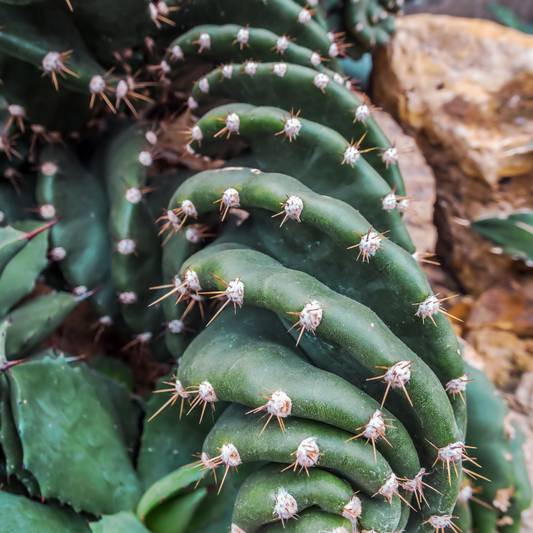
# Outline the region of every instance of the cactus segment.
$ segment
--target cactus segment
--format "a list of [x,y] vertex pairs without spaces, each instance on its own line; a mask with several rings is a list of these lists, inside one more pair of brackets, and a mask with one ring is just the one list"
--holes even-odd
[[71,509],[63,508],[53,505],[44,505],[22,496],[10,494],[5,489],[0,492],[0,514],[2,518],[2,529],[6,532],[24,531],[26,533],[89,533],[90,529],[83,517],[77,515]]
[[33,474],[26,469],[24,463],[22,447],[11,409],[10,402],[10,394],[9,387],[6,376],[2,373],[0,376],[0,442],[3,453],[5,456],[5,463],[8,480],[11,481],[10,477],[13,476],[22,483],[30,496],[37,498],[41,496],[39,485]]
[[207,487],[200,487],[190,493],[164,502],[147,515],[146,520],[146,524],[150,532],[155,533],[164,533],[170,531],[174,533],[185,533],[190,530],[188,526],[195,513],[201,510],[208,492]]
[[[261,242],[260,249],[289,267],[306,271],[336,291],[359,301],[374,310],[396,335],[416,352],[432,369],[444,384],[464,375],[464,370],[455,335],[446,318],[440,313],[434,316],[438,326],[436,333],[428,336],[426,327],[413,311],[413,303],[423,300],[431,291],[424,274],[415,262],[405,251],[387,240],[380,245],[384,248],[370,258],[372,269],[349,256],[353,253],[346,249],[369,231],[370,226],[354,209],[339,201],[312,192],[299,181],[280,174],[265,173],[259,174],[248,169],[225,169],[200,173],[189,179],[175,191],[168,208],[174,208],[183,197],[193,201],[200,216],[216,208],[215,202],[221,197],[218,190],[230,185],[238,191],[242,208],[251,212],[251,221],[257,220],[254,233]],[[277,213],[284,199],[290,196],[298,197],[304,206],[300,215],[302,224],[292,224],[280,232],[277,222],[265,214],[259,218],[258,208]],[[401,295],[403,302],[392,302],[390,296],[377,299],[374,284],[378,280],[392,294]],[[320,255],[310,262],[309,251],[315,242],[321,242]],[[463,402],[459,399],[452,402],[459,416],[464,407],[458,404]],[[337,265],[346,261],[351,265],[349,269],[339,269]],[[357,290],[345,290],[353,285],[356,278]],[[242,231],[239,227],[229,238]],[[327,245],[331,253],[322,252]]]
[[159,506],[163,502],[182,494],[189,485],[198,481],[202,475],[202,471],[189,466],[183,468],[179,468],[160,479],[155,483],[144,493],[137,506],[136,511],[137,518],[142,522],[144,522],[148,514]]
[[[326,423],[353,434],[369,420],[380,407],[377,402],[341,378],[310,366],[294,348],[290,339],[273,313],[257,308],[249,308],[244,316],[235,315],[230,311],[223,312],[213,324],[199,335],[185,351],[179,366],[178,377],[183,387],[188,388],[206,380],[211,383],[219,400],[237,402],[252,408],[261,408],[265,403],[264,395],[271,391],[282,390],[292,401],[291,415]],[[386,431],[389,444],[382,439],[377,439],[375,445],[397,474],[404,477],[413,478],[419,470],[419,463],[410,437],[399,421],[394,420],[394,430]],[[234,372],[238,372],[243,379],[236,384],[232,378]],[[273,427],[270,433],[273,437],[279,429]],[[392,418],[385,410],[384,418]],[[269,338],[268,342],[258,340]],[[226,342],[231,337],[231,344]]]
[[[158,480],[185,465],[191,463],[191,456],[199,451],[214,422],[224,412],[224,406],[221,401],[212,416],[206,416],[199,425],[200,414],[194,412],[187,416],[179,417],[181,398],[177,400],[178,404],[160,410],[168,400],[168,394],[158,393],[153,395],[147,403],[146,422],[142,436],[137,468],[138,474],[144,488],[147,489]],[[159,381],[155,390],[167,390],[176,388],[173,372]],[[186,414],[185,409],[189,404],[187,399],[184,408]]]
[[[2,294],[2,298],[0,302],[0,316],[7,314],[12,307],[33,290],[37,278],[48,264],[47,254],[48,246],[48,234],[50,230],[46,229],[38,233],[7,263],[0,276],[0,294]],[[15,229],[26,231],[29,233],[41,229],[45,224],[38,222],[24,222],[15,225]]]
[[119,293],[134,292],[138,300],[131,305],[121,305],[121,313],[126,323],[132,332],[138,334],[159,332],[163,321],[161,306],[148,306],[155,300],[154,293],[148,288],[161,285],[161,243],[157,235],[157,229],[147,205],[142,200],[135,202],[129,201],[133,198],[128,193],[132,188],[140,192],[146,188],[147,168],[140,160],[140,155],[145,154],[152,159],[148,151],[145,136],[148,126],[136,124],[121,133],[109,144],[105,159],[104,175],[110,200],[111,210],[109,218],[109,229],[114,248],[111,266],[113,280]]
[[[69,16],[54,2],[38,2],[29,9],[22,7],[0,3],[0,20],[10,20],[9,24],[0,29],[0,50],[34,66],[52,77],[51,83],[55,82],[77,92],[89,93],[89,86],[92,78],[96,75],[104,76],[105,71],[92,57],[88,51],[81,37]],[[68,57],[50,62],[48,54],[53,51],[61,54],[72,51]],[[58,68],[61,64],[65,65],[63,69]]]
[[359,47],[364,50],[387,44],[395,28],[394,19],[394,14],[399,8],[400,2],[388,2],[393,5],[392,10],[386,9],[389,7],[375,0],[360,0],[357,2],[346,2],[345,17],[345,25],[351,37]]
[[[280,472],[278,465],[272,464],[262,468],[245,481],[237,497],[231,524],[248,533],[256,531],[258,526],[274,521],[281,521],[283,525],[297,518],[298,513],[312,506],[316,506],[329,513],[343,516],[353,497],[354,493],[350,485],[329,472],[318,469],[310,471],[309,476],[301,477],[291,471]],[[381,502],[382,516],[379,512],[373,513],[373,517],[361,515],[361,526],[365,529],[373,529],[385,532],[395,531],[399,521],[400,509],[398,504],[391,507],[387,501],[386,506]],[[363,508],[374,503],[363,497],[362,502],[358,494],[354,497],[360,500],[359,505]],[[359,516],[353,515],[353,528],[359,521]]]
[[298,18],[302,7],[292,0],[271,0],[266,3],[243,3],[238,0],[223,0],[223,11],[220,4],[213,0],[193,0],[188,4],[183,6],[179,11],[179,15],[174,18],[182,30],[187,30],[203,24],[234,24],[266,29],[280,36],[285,35],[293,39],[299,45],[318,52],[324,57],[330,59],[330,68],[338,70],[338,63],[335,57],[330,57],[329,50],[331,43],[327,37],[326,32],[315,20],[311,20],[306,24],[299,22]]
[[[340,344],[360,366],[366,369],[364,373],[369,377],[382,375],[376,366],[389,367],[401,361],[413,361],[413,373],[408,384],[409,394],[420,420],[424,420],[424,429],[415,434],[422,440],[426,439],[440,447],[458,441],[460,437],[446,393],[436,377],[416,355],[398,340],[372,311],[350,299],[335,293],[308,275],[287,269],[269,257],[251,250],[232,250],[227,247],[210,246],[189,259],[181,270],[187,267],[195,271],[205,289],[219,289],[221,284],[213,277],[212,272],[222,279],[235,279],[239,276],[245,287],[244,303],[267,308],[283,316],[288,312],[301,309],[311,296],[318,301],[325,310],[323,319],[316,332],[318,343],[321,337]],[[396,393],[394,409],[406,401],[402,389],[392,388],[391,394]],[[346,367],[341,375],[350,382],[354,377]],[[382,384],[378,397],[380,402],[386,389]],[[373,334],[369,339],[366,328],[372,328]],[[422,444],[429,452],[428,444]],[[288,294],[287,287],[292,288]],[[433,450],[430,455],[435,458]]]
[[53,172],[40,170],[37,186],[37,198],[40,205],[49,204],[55,207],[59,220],[51,229],[51,247],[64,249],[65,254],[58,264],[68,283],[73,287],[83,285],[91,290],[102,286],[104,287],[89,299],[98,315],[115,317],[118,312],[118,305],[116,301],[116,290],[110,278],[111,252],[112,247],[107,228],[108,204],[102,184],[84,169],[73,153],[58,145],[52,145],[42,152],[43,161],[54,161]]
[[476,447],[475,454],[478,463],[484,467],[480,470],[474,466],[471,470],[488,479],[476,478],[472,483],[482,489],[476,497],[490,505],[493,509],[488,509],[475,502],[470,503],[474,527],[479,527],[481,531],[496,530],[499,513],[499,509],[503,511],[509,504],[507,496],[512,494],[515,483],[515,473],[511,462],[506,460],[506,456],[512,458],[511,445],[505,431],[505,419],[509,412],[500,395],[484,373],[466,364],[465,368],[475,380],[469,385],[467,395],[468,424],[467,437],[467,445]]
[[471,228],[485,238],[491,241],[501,248],[503,252],[509,255],[527,260],[533,261],[533,212],[516,212],[510,214],[505,218],[498,217],[481,219],[476,220],[471,223]]
[[349,520],[340,516],[327,513],[315,508],[310,508],[299,513],[297,520],[291,520],[283,524],[279,522],[276,523],[267,530],[271,533],[350,533],[352,530],[352,526]]
[[[190,60],[211,62],[216,64],[233,62],[238,63],[245,62],[252,59],[256,62],[277,62],[281,60],[287,63],[313,67],[320,71],[324,69],[324,64],[320,62],[313,66],[313,51],[298,45],[291,40],[281,56],[276,49],[276,43],[280,36],[266,29],[250,27],[246,29],[248,33],[246,41],[241,45],[238,40],[239,33],[244,27],[233,24],[228,24],[223,26],[209,25],[198,26],[181,35],[171,43],[164,58],[169,65],[179,67],[183,59]],[[204,49],[199,53],[198,35],[204,32],[210,36],[211,42],[210,47]],[[206,89],[199,86],[199,90]]]
[[29,354],[54,331],[58,328],[65,318],[78,304],[79,299],[74,294],[53,292],[46,295],[35,298],[11,311],[10,315],[11,325],[8,331],[6,343],[6,355],[9,360],[18,359]]
[[[230,113],[236,114],[240,120],[239,139],[249,144],[262,170],[275,172],[279,170],[301,179],[303,183],[317,193],[339,198],[359,210],[364,217],[371,221],[378,232],[387,231],[389,238],[412,253],[414,249],[411,240],[398,212],[388,212],[382,209],[381,198],[390,193],[390,188],[380,175],[364,160],[360,160],[353,168],[349,165],[342,165],[342,154],[346,151],[348,144],[344,138],[336,132],[319,124],[303,119],[290,116],[288,112],[276,108],[247,106],[243,104],[230,104],[213,109],[196,123],[203,133],[203,139],[201,149],[196,141],[191,144],[193,149],[207,155],[211,155],[219,149],[222,137],[215,137],[220,130],[220,122]],[[292,142],[284,142],[279,133],[289,137]],[[326,179],[327,175],[335,176],[335,180]]]
[[[272,424],[264,428],[264,423],[259,417],[250,415],[246,407],[232,404],[223,414],[208,435],[204,443],[203,451],[210,459],[210,465],[216,465],[215,457],[220,457],[223,446],[229,443],[237,449],[241,462],[245,464],[257,461],[273,461],[284,465],[278,465],[278,470],[302,471],[302,463],[294,456],[302,442],[309,437],[315,437],[321,454],[318,460],[318,465],[345,477],[356,487],[370,496],[378,492],[392,473],[391,469],[379,452],[375,460],[371,446],[366,446],[363,440],[348,440],[354,435],[319,422],[292,417],[285,419],[286,430],[284,434]],[[310,467],[299,475],[302,479],[316,468]],[[222,464],[221,471],[232,467],[228,464]]]
[[221,83],[221,70],[217,69],[204,76],[209,88],[209,92],[203,92],[198,84],[193,87],[191,95],[201,107],[223,99],[230,99],[258,106],[269,106],[300,110],[302,116],[309,120],[326,126],[336,131],[347,140],[354,139],[361,142],[360,149],[362,156],[383,178],[399,197],[406,196],[405,188],[398,164],[386,164],[376,148],[391,149],[391,144],[369,111],[362,121],[357,113],[364,106],[369,110],[369,105],[346,87],[342,77],[342,85],[334,81],[335,73],[329,70],[324,70],[327,86],[323,92],[316,88],[317,73],[309,62],[285,60],[290,64],[285,75],[281,77],[273,75],[273,63],[268,63],[269,59],[259,55],[252,55],[250,51],[246,57],[260,58],[262,62],[257,65],[253,76],[245,75],[246,65],[234,67],[235,75]]
[[90,528],[93,533],[149,533],[149,530],[144,527],[132,513],[123,511],[113,515],[105,515],[97,522],[93,522],[89,524]]
[[[13,366],[7,375],[11,392],[11,406],[24,452],[25,467],[36,476],[43,496],[69,502],[76,511],[83,510],[97,515],[103,513],[112,514],[119,511],[132,509],[138,499],[140,486],[113,418],[98,399],[97,391],[80,370],[70,367],[63,357],[52,359],[46,357],[41,360],[29,362]],[[59,410],[62,414],[61,418],[56,417]],[[48,383],[54,383],[55,387],[49,387]],[[81,486],[79,479],[85,480]]]
[[2,272],[11,259],[25,246],[27,242],[25,239],[26,233],[22,231],[17,230],[11,226],[0,228],[0,272]]

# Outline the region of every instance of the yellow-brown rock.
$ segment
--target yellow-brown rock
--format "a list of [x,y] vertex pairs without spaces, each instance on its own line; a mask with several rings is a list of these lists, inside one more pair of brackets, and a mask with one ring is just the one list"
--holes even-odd
[[431,15],[414,15],[398,19],[397,24],[398,31],[389,46],[376,54],[373,78],[373,100],[396,116],[421,147],[437,178],[437,197],[436,218],[439,231],[439,251],[453,269],[461,283],[469,292],[478,295],[504,277],[518,278],[531,273],[524,264],[499,254],[497,249],[470,229],[470,221],[479,218],[504,214],[516,209],[533,206],[533,146],[529,146],[533,135],[533,37],[504,27],[490,21]]

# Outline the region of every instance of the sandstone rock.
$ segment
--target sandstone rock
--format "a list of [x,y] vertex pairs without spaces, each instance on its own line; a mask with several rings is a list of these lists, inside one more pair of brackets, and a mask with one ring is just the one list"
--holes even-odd
[[373,76],[373,100],[398,118],[406,130],[414,136],[435,173],[437,180],[437,197],[436,218],[439,235],[438,252],[453,269],[464,288],[477,296],[506,275],[517,279],[531,275],[525,264],[500,254],[494,246],[470,229],[470,221],[479,218],[496,216],[533,205],[533,146],[529,146],[533,138],[533,57],[533,37],[504,27],[489,21],[430,15],[412,15],[397,20],[398,31],[390,45],[376,54]]

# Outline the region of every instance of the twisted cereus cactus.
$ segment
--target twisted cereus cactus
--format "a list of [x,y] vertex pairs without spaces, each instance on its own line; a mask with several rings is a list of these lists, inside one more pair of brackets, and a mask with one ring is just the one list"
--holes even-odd
[[[370,101],[358,94],[336,60],[348,50],[342,36],[330,34],[321,8],[299,1],[192,0],[180,2],[43,0],[0,3],[0,40],[4,104],[1,164],[6,181],[0,187],[4,245],[0,242],[2,320],[1,407],[0,508],[11,509],[8,528],[59,533],[70,531],[165,533],[291,531],[323,533],[459,530],[453,521],[463,473],[483,481],[467,437],[468,377],[443,302],[429,287],[401,215],[410,207],[398,164],[400,153],[377,126]],[[115,381],[57,350],[37,351],[40,342],[82,298],[86,297],[99,317],[96,335],[113,326],[126,338],[123,349],[140,361],[152,355],[175,366],[146,405]],[[49,285],[73,290],[59,294],[66,301],[40,312],[35,299],[14,308],[42,272]],[[167,147],[176,118],[188,126],[178,152]],[[529,497],[524,483],[510,504],[515,518]],[[482,445],[484,429],[472,430]]]

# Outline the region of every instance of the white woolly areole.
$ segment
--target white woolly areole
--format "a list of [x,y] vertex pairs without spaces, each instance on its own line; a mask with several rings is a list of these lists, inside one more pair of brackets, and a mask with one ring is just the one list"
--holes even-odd
[[168,327],[169,331],[174,334],[178,334],[182,332],[184,327],[184,323],[177,319],[175,319],[170,322],[169,321]]
[[386,429],[385,424],[383,420],[383,414],[380,410],[376,410],[371,416],[370,420],[366,426],[363,432],[363,436],[369,440],[376,440],[385,433]]
[[192,243],[196,243],[200,242],[201,238],[201,235],[199,231],[196,226],[191,226],[186,229],[185,234],[187,240]]
[[223,65],[221,70],[222,74],[223,77],[229,79],[232,77],[233,71],[233,65],[229,64],[227,65]]
[[421,468],[417,475],[412,479],[407,479],[404,483],[403,481],[402,487],[406,490],[413,493],[423,493],[423,478],[426,473],[425,468]]
[[180,220],[178,216],[171,210],[167,210],[167,218],[168,220],[174,227],[179,226],[180,222]]
[[[331,533],[349,533],[344,526],[339,526],[331,531]],[[353,530],[351,531],[357,531],[355,530],[351,529]]]
[[273,67],[273,73],[279,77],[283,77],[286,74],[287,70],[287,64],[283,63],[276,63]]
[[177,60],[181,60],[184,59],[184,55],[182,50],[180,46],[178,45],[174,45],[172,48],[172,58]]
[[183,200],[182,203],[181,207],[183,212],[186,216],[196,217],[198,213],[193,203],[189,200]]
[[396,208],[397,204],[396,195],[393,193],[389,193],[383,198],[382,203],[383,209],[389,212],[393,211]]
[[236,37],[236,39],[238,43],[243,45],[248,43],[249,37],[249,32],[247,28],[242,28],[237,32]]
[[473,494],[473,490],[471,485],[464,485],[460,490],[457,497],[457,502],[460,503],[464,503],[471,499],[471,498]]
[[291,139],[295,139],[298,135],[301,129],[302,124],[300,120],[296,117],[291,117],[285,122],[284,129],[286,135]]
[[366,234],[361,237],[359,248],[363,255],[364,256],[374,256],[378,250],[382,239],[376,232],[370,232],[370,234]]
[[2,211],[0,211],[0,223],[2,223],[5,219],[5,213]]
[[411,374],[410,365],[410,361],[402,361],[397,363],[388,369],[383,379],[386,383],[390,383],[391,389],[400,388],[407,383],[410,379]]
[[199,280],[199,279],[195,271],[191,269],[189,269],[185,272],[184,277],[184,281],[186,282],[186,286],[190,288],[189,289],[194,291],[198,291],[202,290]]
[[109,316],[107,315],[100,318],[99,321],[100,324],[106,326],[111,326],[113,323],[113,319]]
[[452,523],[452,515],[444,515],[440,516],[434,515],[429,518],[428,522],[429,522],[431,526],[437,530],[442,529],[449,527]]
[[239,116],[235,113],[231,113],[227,116],[226,121],[226,127],[229,132],[238,132],[239,130],[240,124],[240,120]]
[[209,93],[209,82],[206,77],[204,77],[199,80],[198,85],[201,92],[205,94]]
[[292,401],[289,396],[282,391],[278,390],[273,393],[267,401],[266,406],[268,414],[278,417],[283,418],[290,416],[292,407]]
[[198,40],[201,47],[204,48],[210,48],[211,43],[211,39],[210,35],[206,32],[202,32],[200,35]]
[[198,387],[198,394],[202,401],[207,402],[217,402],[217,397],[213,387],[208,381],[203,381],[205,382],[200,383]]
[[235,524],[232,524],[230,533],[247,533]]
[[338,56],[339,54],[338,45],[334,42],[330,45],[329,52],[329,56],[334,58]]
[[348,164],[353,165],[358,162],[361,156],[361,154],[356,145],[349,145],[343,155],[344,156],[343,163],[347,163]]
[[387,479],[383,486],[379,489],[378,493],[382,495],[390,501],[393,497],[394,493],[398,490],[398,484],[396,475],[393,472]]
[[91,79],[89,86],[91,93],[96,94],[103,92],[106,88],[106,83],[103,77],[99,75],[94,75]]
[[361,104],[363,105],[358,106],[355,111],[355,120],[359,122],[364,122],[371,117],[371,112],[369,106],[365,104]]
[[198,108],[199,106],[196,100],[191,96],[188,99],[187,104],[189,109],[193,110]]
[[249,61],[245,63],[244,67],[245,73],[251,76],[252,76],[256,73],[258,65],[258,63],[253,61]]
[[238,451],[236,447],[231,443],[227,443],[222,446],[220,450],[221,454],[220,455],[221,459],[227,466],[232,467],[236,467],[243,463],[242,462]]
[[166,3],[162,0],[157,3],[157,10],[163,15],[168,15],[170,12],[168,7]]
[[51,219],[55,217],[56,213],[55,207],[53,205],[49,204],[45,204],[40,207],[39,212],[42,218],[47,219]]
[[228,284],[225,290],[228,301],[229,300],[240,305],[244,304],[243,303],[244,295],[244,290],[245,288],[243,283],[239,279],[235,279]]
[[151,155],[148,151],[141,151],[139,155],[139,162],[144,166],[148,167],[152,165],[153,161],[153,159]]
[[348,503],[344,507],[342,513],[343,517],[348,519],[354,526],[357,522],[357,519],[361,516],[362,507],[361,500],[354,494],[350,499]]
[[153,21],[155,22],[157,19],[159,13],[156,5],[152,3],[149,4],[150,15]]
[[399,156],[398,151],[396,148],[392,147],[385,150],[385,151],[382,155],[382,157],[383,161],[387,164],[394,164],[398,162]]
[[127,96],[127,93],[129,89],[128,86],[127,82],[124,80],[120,80],[116,88],[116,95],[119,100]]
[[327,37],[332,43],[335,39],[335,36],[333,32],[329,31],[328,33],[327,31]]
[[423,302],[419,303],[418,309],[415,316],[420,316],[426,318],[430,317],[436,314],[440,311],[440,303],[437,297],[433,295],[426,298]]
[[200,127],[197,125],[196,125],[192,127],[191,132],[191,138],[195,141],[201,141],[203,138],[203,134]]
[[73,291],[72,291],[75,296],[81,296],[88,292],[86,291],[88,290],[86,286],[81,285],[79,286],[74,288]]
[[311,55],[310,60],[311,64],[315,67],[316,67],[321,64],[321,59],[320,55],[316,52],[313,52]]
[[146,343],[150,341],[152,337],[152,333],[150,332],[147,332],[143,333],[137,334],[135,338],[141,343]]
[[409,205],[410,201],[408,198],[403,198],[405,199],[400,200],[397,205],[397,208],[400,213],[404,213],[405,212],[409,209]]
[[339,73],[335,73],[333,77],[333,80],[337,83],[341,85],[344,85],[344,79]]
[[303,24],[307,24],[311,20],[312,16],[309,10],[305,8],[302,8],[298,15],[298,21]]
[[222,204],[230,208],[234,208],[239,207],[240,203],[240,197],[238,191],[233,188],[229,188],[222,194]]
[[160,64],[160,68],[163,73],[169,73],[171,70],[171,68],[166,61],[162,60]]
[[345,85],[345,87],[347,90],[351,90],[352,88],[352,82],[350,80],[346,80]]
[[135,292],[129,291],[131,292],[124,292],[119,294],[119,299],[121,303],[125,305],[129,305],[137,302],[138,300],[137,296]]
[[303,326],[307,330],[313,331],[320,325],[322,318],[322,310],[318,301],[315,300],[310,303],[305,304],[304,308],[300,313],[299,322],[300,326]]
[[189,154],[193,155],[197,153],[195,151],[190,144],[187,144],[186,146],[186,150]]
[[358,33],[364,30],[365,25],[361,22],[360,22],[356,24],[354,28],[355,32]]
[[136,244],[133,240],[129,239],[124,239],[120,241],[119,242],[117,248],[119,253],[123,255],[129,255],[133,253],[134,252],[136,248]]
[[450,444],[438,450],[438,457],[441,461],[446,462],[453,462],[460,461],[464,454],[465,446],[463,442],[458,441],[458,442]]
[[43,175],[48,176],[53,176],[58,170],[58,166],[51,162],[46,162],[41,165],[41,171]]
[[298,506],[296,501],[294,497],[287,492],[284,488],[279,488],[277,492],[275,497],[276,503],[274,507],[273,513],[277,516],[278,519],[284,520],[288,519],[292,517],[296,514],[298,510]]
[[327,87],[329,82],[329,78],[326,74],[322,73],[317,73],[314,78],[313,82],[316,87],[322,90],[323,90]]
[[53,261],[60,261],[66,257],[66,252],[64,248],[60,247],[54,247],[50,252],[50,256]]
[[138,188],[132,187],[127,190],[125,196],[127,201],[131,203],[136,204],[140,202],[142,198],[142,194],[140,190]]
[[464,392],[466,390],[466,386],[468,382],[468,377],[465,373],[462,377],[450,380],[446,385],[447,392],[451,394],[456,393]]
[[146,132],[145,137],[148,142],[153,145],[157,143],[158,139],[156,133],[150,130]]
[[320,451],[318,446],[316,443],[317,437],[310,437],[303,440],[298,447],[295,454],[296,460],[298,465],[302,467],[308,468],[313,467],[317,465],[320,455]]
[[302,212],[303,208],[303,202],[300,197],[295,196],[291,196],[284,204],[284,210],[286,215],[291,219],[300,220],[300,216]]
[[282,36],[277,39],[276,46],[277,51],[283,54],[286,49],[288,48],[290,40],[285,36]]
[[308,0],[307,4],[312,7],[317,5],[318,4],[318,0]]
[[24,108],[19,105],[13,104],[8,106],[8,113],[14,117],[23,117],[25,113]]
[[209,457],[207,453],[203,452],[201,454],[201,461],[205,469],[212,469],[217,467],[214,467],[212,461]]
[[47,53],[44,57],[42,61],[42,66],[45,72],[59,71],[65,64],[62,62],[60,53],[52,51],[52,52]]

